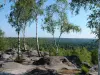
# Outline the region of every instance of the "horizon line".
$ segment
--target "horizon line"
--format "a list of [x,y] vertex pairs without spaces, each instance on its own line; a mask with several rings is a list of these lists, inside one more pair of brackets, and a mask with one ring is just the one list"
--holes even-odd
[[[67,37],[64,39],[98,39],[96,38],[75,38],[71,37],[73,38],[67,38]],[[5,38],[18,38],[16,37],[9,37],[5,36]],[[53,38],[51,37],[37,37],[40,38]],[[37,38],[35,37],[24,37],[26,38]],[[19,37],[22,38],[23,38],[23,37]],[[57,38],[59,37],[54,37]],[[64,38],[63,36],[62,38]]]

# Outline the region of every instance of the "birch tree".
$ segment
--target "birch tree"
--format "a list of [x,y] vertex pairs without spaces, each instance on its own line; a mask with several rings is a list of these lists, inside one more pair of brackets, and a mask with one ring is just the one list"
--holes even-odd
[[[100,8],[99,9],[97,7],[96,10],[95,9],[93,10],[92,14],[89,15],[89,17],[88,17],[88,22],[87,25],[91,29],[92,33],[94,33],[98,37],[98,75],[100,75]],[[98,9],[98,10],[97,10]]]
[[44,2],[47,0],[34,0],[33,13],[34,18],[36,25],[36,47],[38,54],[38,56],[40,56],[39,47],[38,34],[38,20],[39,18],[38,17],[42,15],[43,15],[43,8]]
[[18,50],[17,55],[18,53],[18,59],[20,59],[20,32],[22,28],[21,18],[22,12],[22,8],[20,6],[20,2],[18,1],[12,6],[11,11],[8,18],[8,22],[10,23],[13,28],[14,26],[16,33],[17,31],[18,39]]
[[[79,26],[75,26],[75,25],[70,23],[67,18],[67,13],[66,12],[68,4],[66,0],[57,0],[56,3],[51,5],[47,7],[46,11],[46,15],[44,25],[45,23],[44,28],[44,29],[48,30],[46,31],[52,34],[53,36],[56,48],[57,52],[56,50],[56,55],[58,55],[58,49],[61,36],[63,33],[69,33],[73,31],[74,33],[74,31],[79,32],[80,30]],[[57,29],[60,31],[60,34],[57,41],[56,40],[54,37],[54,34]]]
[[28,1],[24,0],[19,0],[20,2],[20,7],[22,8],[22,12],[21,16],[22,16],[20,20],[22,22],[22,26],[23,40],[23,44],[24,50],[26,50],[25,39],[25,32],[27,25],[30,25],[33,20],[32,9],[33,11],[33,7],[34,3],[33,5],[33,0],[26,0]]
[[[42,28],[44,30],[45,30],[53,36],[54,42],[55,47],[57,47],[57,43],[55,38],[55,34],[57,27],[57,21],[58,20],[54,19],[55,14],[59,13],[58,12],[58,9],[56,4],[51,4],[53,5],[48,5],[50,6],[46,7],[45,13],[44,24]],[[49,50],[49,52],[50,52],[50,51]]]
[[[57,3],[58,10],[59,8],[58,15],[59,16],[58,19],[59,17],[58,24],[58,28],[60,32],[60,34],[58,39],[57,50],[59,46],[60,39],[63,33],[67,33],[76,32],[80,32],[81,31],[80,27],[73,24],[68,21],[67,15],[66,11],[67,12],[66,10],[68,9],[68,1],[66,0],[57,0],[56,4]],[[58,49],[57,52],[58,54]]]
[[100,0],[72,0],[71,4],[70,2],[71,9],[73,13],[79,14],[79,12],[81,8],[84,8],[84,10],[90,10],[92,13],[91,12],[88,18],[88,20],[87,27],[89,27],[91,29],[92,33],[93,33],[98,37],[99,41],[97,42],[99,42],[98,47],[98,75],[100,75]]

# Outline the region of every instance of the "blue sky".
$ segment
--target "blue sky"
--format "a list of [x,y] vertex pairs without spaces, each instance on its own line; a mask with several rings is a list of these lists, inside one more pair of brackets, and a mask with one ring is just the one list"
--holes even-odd
[[[68,18],[70,22],[81,27],[82,31],[79,33],[74,33],[66,34],[66,33],[62,35],[62,38],[95,38],[95,35],[91,34],[91,33],[90,29],[86,27],[87,19],[87,18],[90,13],[90,11],[87,11],[87,12],[82,9],[81,8],[80,14],[76,16],[71,14],[71,12],[69,11],[67,11]],[[10,10],[10,4],[7,3],[5,7],[1,10],[0,11],[0,28],[5,32],[5,36],[10,37],[17,37],[17,35],[14,28],[12,28],[10,24],[9,24],[6,16],[9,14]],[[33,23],[29,26],[27,26],[26,31],[26,37],[35,37],[36,36],[35,33],[36,29],[35,28],[35,24]],[[42,30],[41,27],[42,24],[40,20],[38,22],[38,36],[41,37],[52,37],[52,35],[51,35],[45,31]],[[58,37],[59,36],[59,32],[57,31],[55,35],[55,37]],[[48,4],[53,3],[53,0],[49,0],[50,1],[46,3]],[[22,34],[21,35],[22,37]]]

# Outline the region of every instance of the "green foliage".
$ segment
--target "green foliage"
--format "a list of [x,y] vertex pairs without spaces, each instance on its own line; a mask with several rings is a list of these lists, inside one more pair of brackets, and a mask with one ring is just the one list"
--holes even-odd
[[0,39],[0,51],[3,51],[8,49],[9,48],[8,43],[8,41],[3,37],[1,38]]
[[79,58],[81,62],[82,64],[82,62],[86,62],[90,64],[92,64],[91,60],[92,60],[91,52],[89,51],[85,48],[78,48],[80,47],[77,48],[73,50],[69,49],[70,50],[65,50],[64,48],[60,48],[59,51],[58,55],[61,56],[70,56],[74,55],[78,57],[79,57]]
[[33,0],[32,15],[34,20],[36,21],[38,16],[44,15],[43,14],[44,12],[43,5],[44,7],[44,3],[48,0]]
[[[76,26],[70,23],[69,22],[67,17],[66,10],[68,6],[68,2],[65,0],[57,0],[56,3],[49,5],[46,9],[46,15],[44,20],[44,24],[45,24],[43,27],[43,29],[47,30],[47,32],[52,33],[50,34],[54,35],[56,29],[60,29],[59,30],[61,34],[65,32],[68,33],[73,31],[74,33],[74,31],[79,32],[80,30],[79,26]],[[58,17],[56,19],[53,17]]]
[[52,47],[52,49],[48,52],[50,52],[50,56],[56,56],[56,48]]
[[0,37],[3,37],[4,36],[4,32],[0,29]]
[[17,48],[18,46],[17,41],[18,43],[17,37],[16,39],[14,38],[8,37],[10,38],[6,38],[6,39],[8,42],[9,49],[10,48]]
[[46,12],[45,10],[46,14],[44,15],[46,15],[44,19],[44,23],[43,30],[46,30],[47,32],[52,34],[53,35],[54,35],[57,24],[57,22],[54,18],[55,14],[56,15],[58,11],[57,5],[55,4],[51,4],[53,5],[48,5],[50,6],[46,7]]
[[4,37],[4,33],[0,28],[0,51],[3,51],[7,49],[7,41]]
[[[16,31],[19,32],[20,32],[20,31],[23,27],[25,24],[26,23],[32,19],[33,19],[32,15],[34,15],[32,13],[33,9],[32,11],[33,5],[33,0],[27,0],[29,1],[23,0],[19,0],[17,1],[16,1],[14,5],[11,6],[11,11],[8,18],[8,22],[13,26],[11,27],[15,27]],[[26,6],[27,6],[27,7],[26,8]]]
[[[89,14],[87,26],[88,27],[91,29],[92,33],[93,33],[97,36],[99,40],[99,45],[100,43],[100,0],[94,0],[96,1],[92,0],[87,0],[89,1],[85,0],[72,0],[71,4],[70,2],[71,10],[77,14],[79,13],[80,8],[89,9],[87,10],[91,11],[90,16]],[[99,58],[100,56],[97,55],[100,55],[100,53],[98,53],[95,51],[93,51],[91,55],[92,56],[92,60],[93,64],[97,64],[98,60],[98,56]],[[96,57],[96,60],[94,60],[95,58],[93,57]]]
[[[44,15],[46,15],[44,19],[44,23],[43,30],[45,30],[49,33],[52,34],[54,40],[54,44],[56,48],[56,54],[57,56],[59,49],[58,51],[59,47],[59,44],[61,36],[63,33],[67,33],[74,32],[74,31],[78,32],[82,29],[79,28],[79,26],[75,26],[75,25],[70,23],[68,20],[67,13],[66,15],[66,10],[68,6],[68,2],[65,0],[57,0],[56,2],[48,6],[47,6],[46,10],[46,14]],[[59,30],[60,34],[58,38],[60,39],[56,40],[55,39],[55,34],[56,30]],[[62,55],[61,52],[60,54]]]
[[82,48],[80,48],[75,49],[77,50],[73,50],[73,55],[74,55],[78,56],[81,62],[87,62],[91,64],[91,52],[90,52],[85,48],[80,49]]
[[91,51],[92,63],[94,64],[98,64],[98,50],[93,50]]
[[16,3],[13,7],[12,5],[11,11],[8,18],[8,22],[12,25],[11,26],[15,28],[17,33],[20,32],[20,31],[22,27],[20,20],[20,17],[22,12],[20,11],[22,10],[19,6],[18,8],[19,5],[17,1]]
[[60,48],[58,54],[60,56],[71,56],[73,51],[71,50],[65,50],[64,48]]
[[74,75],[81,75],[78,73],[76,74]]
[[[85,43],[78,44],[78,42],[66,43],[68,42],[66,38],[66,42],[67,41],[65,44],[65,38],[63,43],[63,39],[62,38],[62,42],[60,42],[58,54],[60,56],[69,56],[73,55],[78,56],[81,62],[87,62],[91,64],[94,63],[92,64],[97,64],[98,57],[97,59],[98,56],[97,55],[98,53],[96,47],[97,49],[97,44],[94,42],[92,42],[96,44],[88,43],[87,41],[87,44]],[[49,52],[51,56],[55,56],[56,54],[56,48],[54,47],[53,40],[52,39],[40,38],[39,37],[40,49],[41,51],[45,51]],[[3,43],[0,45],[1,46],[5,46],[7,44],[7,47],[3,47],[6,49],[9,48],[17,48],[18,47],[17,43],[17,41],[18,43],[17,38],[4,38],[4,42],[3,40],[4,43],[5,40],[6,44],[2,45]],[[29,48],[30,50],[30,48],[35,49],[36,49],[36,47],[35,38],[26,38],[26,43]],[[20,39],[21,43],[21,48],[23,48],[22,44],[23,46],[23,38]]]
[[96,1],[92,0],[87,0],[89,1],[85,0],[72,0],[72,3],[71,1],[70,5],[72,12],[77,13],[75,14],[79,14],[80,8],[82,8],[90,10],[91,12],[88,18],[87,28],[88,27],[89,27],[93,33],[97,36],[98,36],[99,39],[100,37],[100,32],[99,34],[100,30],[100,20],[99,22],[100,18],[99,15],[100,17],[99,13],[100,15],[100,0],[94,0]]
[[82,74],[86,74],[90,71],[89,70],[86,66],[82,65],[81,70]]
[[100,40],[100,7],[95,9],[94,9],[90,15],[89,14],[87,26],[91,29],[92,33],[94,33]]
[[79,14],[80,9],[83,8],[86,10],[89,9],[87,10],[91,10],[95,8],[95,6],[100,6],[99,2],[100,4],[100,0],[94,0],[96,1],[92,0],[87,0],[89,1],[85,0],[72,0],[70,4],[70,7],[73,13]]

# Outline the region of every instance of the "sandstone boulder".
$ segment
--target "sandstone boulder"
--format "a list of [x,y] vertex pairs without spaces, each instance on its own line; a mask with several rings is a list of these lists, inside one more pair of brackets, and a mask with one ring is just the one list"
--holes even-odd
[[71,62],[70,63],[68,59],[62,56],[52,56],[50,57],[45,57],[41,58],[38,60],[33,62],[33,65],[44,65],[45,67],[45,68],[58,70],[63,68],[70,69],[77,69],[77,67],[73,64]]

